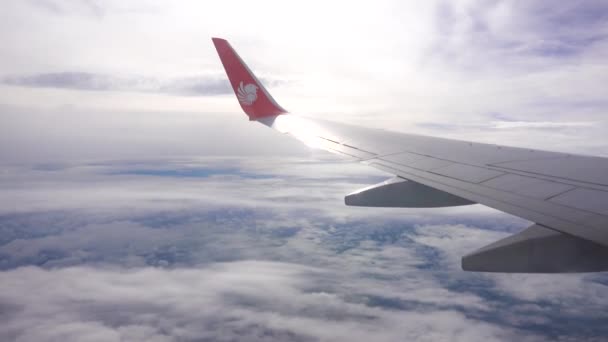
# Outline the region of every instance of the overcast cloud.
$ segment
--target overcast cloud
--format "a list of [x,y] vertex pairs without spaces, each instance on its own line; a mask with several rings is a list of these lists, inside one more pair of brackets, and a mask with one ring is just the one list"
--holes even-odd
[[[162,93],[171,95],[192,96],[205,96],[231,94],[232,90],[224,75],[212,77],[190,77],[174,79],[161,80],[140,76],[123,77],[83,72],[60,72],[58,73],[44,73],[40,74],[11,76],[5,77],[2,81],[5,85],[22,87],[43,88],[50,88],[91,91],[106,91],[156,93]],[[270,86],[280,85],[280,81],[267,80],[262,78],[261,81]]]
[[468,1],[285,1],[167,2],[161,1],[32,0],[5,2],[0,16],[0,214],[0,341],[53,341],[371,341],[484,341],[605,340],[608,281],[605,275],[517,275],[468,273],[460,270],[461,256],[531,224],[480,205],[441,209],[389,209],[345,207],[343,195],[391,176],[366,167],[342,162],[246,119],[229,87],[210,37],[227,37],[281,105],[295,113],[373,127],[495,143],[601,155],[608,151],[605,86],[608,81],[608,5],[603,1]]
[[[51,112],[69,107],[73,116],[61,119],[62,126],[85,139],[100,132],[110,141],[126,139],[122,130],[86,127],[90,115],[112,117],[114,123],[137,130],[142,126],[164,128],[167,120],[133,118],[125,112],[172,114],[176,112],[198,113],[197,121],[204,126],[211,114],[225,114],[238,120],[239,107],[229,90],[210,38],[217,35],[228,39],[267,85],[281,105],[296,113],[327,118],[369,126],[489,142],[605,155],[607,102],[603,89],[608,80],[607,9],[604,1],[580,1],[557,5],[550,1],[438,1],[416,2],[390,1],[331,3],[310,1],[296,4],[269,1],[261,5],[247,1],[207,4],[194,1],[175,3],[148,1],[127,4],[121,1],[9,1],[0,15],[0,36],[4,43],[0,50],[0,98],[3,136],[24,120],[38,120],[39,112]],[[182,140],[183,128],[166,130],[164,137],[173,141]],[[42,147],[33,143],[40,153],[31,159],[55,154],[54,144]],[[159,147],[141,145],[139,149],[153,154]],[[178,150],[179,146],[166,142],[167,148]],[[24,142],[10,140],[13,146]]]

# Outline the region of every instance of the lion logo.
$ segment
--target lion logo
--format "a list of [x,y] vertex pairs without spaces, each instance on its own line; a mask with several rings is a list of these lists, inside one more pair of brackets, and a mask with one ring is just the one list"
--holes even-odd
[[257,86],[253,84],[249,84],[243,85],[243,82],[241,81],[239,86],[237,90],[237,97],[239,101],[240,102],[244,105],[251,105],[256,101],[257,97],[257,91],[258,87]]

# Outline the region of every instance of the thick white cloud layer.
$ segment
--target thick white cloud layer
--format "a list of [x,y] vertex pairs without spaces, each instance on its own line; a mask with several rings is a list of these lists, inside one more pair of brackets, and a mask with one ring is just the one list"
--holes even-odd
[[601,276],[486,275],[462,272],[459,268],[460,256],[526,226],[526,222],[477,206],[445,210],[366,209],[345,207],[340,197],[350,190],[379,180],[382,176],[361,166],[303,159],[233,159],[211,158],[194,160],[139,160],[72,165],[44,164],[6,168],[0,179],[1,189],[0,294],[0,339],[23,341],[206,340],[351,341],[452,340],[461,341],[575,339],[592,339],[604,334],[605,279]]
[[[513,333],[500,327],[468,318],[463,313],[453,309],[438,309],[427,312],[386,310],[345,298],[344,293],[329,293],[315,289],[317,279],[331,277],[325,271],[288,263],[246,261],[212,265],[202,269],[165,270],[149,268],[133,270],[109,269],[71,268],[50,271],[29,267],[3,273],[0,299],[4,307],[20,307],[17,311],[7,313],[0,334],[5,338],[15,337],[19,341],[51,340],[74,341],[140,341],[203,340],[230,341],[234,340],[261,341],[313,340],[384,341],[410,340],[433,341],[446,338],[453,341],[496,340],[513,337]],[[450,293],[424,291],[417,291],[420,296],[433,296],[432,302],[450,306]],[[360,287],[366,285],[356,282],[346,291],[368,290]],[[466,306],[479,299],[466,297],[458,301]],[[474,329],[462,328],[474,325]]]

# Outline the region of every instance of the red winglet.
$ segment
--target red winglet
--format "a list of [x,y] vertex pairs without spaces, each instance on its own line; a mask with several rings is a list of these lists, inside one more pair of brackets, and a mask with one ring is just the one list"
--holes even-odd
[[278,115],[287,113],[272,97],[231,46],[226,40],[219,38],[212,38],[213,42],[239,102],[244,112],[249,116],[250,120],[256,120],[265,117]]

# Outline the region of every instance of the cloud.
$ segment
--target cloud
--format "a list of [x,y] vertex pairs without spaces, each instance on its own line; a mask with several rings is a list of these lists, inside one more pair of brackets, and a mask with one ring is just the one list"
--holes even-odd
[[[474,59],[481,62],[483,57],[493,56],[500,59],[502,63],[516,61],[537,63],[534,57],[541,58],[550,63],[552,59],[563,60],[579,56],[590,50],[594,45],[603,43],[606,39],[605,33],[607,28],[604,18],[604,14],[607,8],[606,4],[600,1],[593,1],[582,3],[573,3],[563,7],[554,7],[550,1],[540,0],[523,3],[471,1],[439,2],[436,14],[439,36],[438,50],[450,51],[450,56],[460,58],[454,49],[466,45],[482,57]],[[470,58],[474,56],[465,52],[463,56]]]
[[457,124],[441,123],[425,122],[417,124],[417,127],[436,131],[451,132],[459,131],[488,130],[503,130],[514,129],[529,130],[533,129],[540,130],[544,130],[548,129],[555,130],[577,129],[592,128],[598,125],[598,122],[574,121],[521,121],[511,119],[507,120],[502,120],[473,124]]
[[[5,165],[12,163],[67,163],[85,160],[119,160],[155,158],[166,156],[189,158],[199,156],[237,156],[256,155],[306,157],[314,153],[294,139],[273,131],[262,125],[249,122],[244,114],[237,112],[239,104],[235,103],[235,112],[184,112],[179,110],[144,112],[136,110],[122,111],[82,108],[78,106],[63,105],[53,110],[41,110],[33,108],[4,106],[0,105],[0,117],[3,123],[0,138],[0,163]],[[135,94],[132,101],[138,101]]]
[[590,127],[594,126],[594,122],[542,122],[520,121],[496,121],[491,123],[496,129],[523,129],[527,128],[536,129],[560,129],[569,128],[586,127]]
[[65,230],[58,234],[53,234],[37,237],[17,238],[0,247],[0,268],[7,269],[26,264],[37,265],[43,265],[47,267],[55,267],[93,263],[125,262],[131,266],[151,264],[161,265],[180,260],[165,260],[161,255],[175,258],[176,253],[172,252],[168,247],[166,251],[157,250],[159,246],[174,244],[181,239],[177,232],[165,230],[157,230],[153,231],[131,221],[119,221],[105,224],[88,224],[76,227],[71,230]]
[[[2,79],[3,85],[37,88],[51,88],[90,91],[118,91],[166,94],[184,96],[206,96],[232,94],[233,92],[228,82],[224,76],[212,76],[189,77],[162,80],[141,76],[124,77],[86,72],[60,72],[56,73],[46,73],[26,75],[17,75],[7,76]],[[285,81],[261,78],[261,82],[270,87],[279,86],[285,83]]]
[[426,129],[453,138],[586,153],[607,151],[605,81],[608,44],[604,2],[579,2],[556,7],[551,1],[509,2],[467,1],[410,3],[401,1],[268,3],[245,1],[214,4],[211,11],[201,2],[125,4],[121,1],[52,1],[8,2],[0,14],[0,36],[2,40],[0,110],[0,274],[0,331],[4,339],[39,340],[330,340],[600,340],[606,335],[605,294],[607,281],[605,275],[499,275],[460,272],[458,257],[530,224],[480,206],[437,210],[353,208],[343,206],[343,195],[388,176],[361,166],[336,162],[262,126],[247,122],[230,92],[209,36],[227,37],[256,73],[263,77],[280,103],[294,112],[367,126],[422,133]]
[[60,1],[60,2],[53,0],[29,0],[28,2],[36,7],[57,15],[65,15],[73,13],[81,14],[97,18],[100,18],[104,16],[106,9],[103,7],[101,2],[94,0],[80,0]]
[[[556,7],[546,0],[522,3],[477,1],[432,1],[421,4],[386,1],[349,5],[351,16],[341,16],[344,4],[336,3],[319,16],[313,2],[290,7],[279,2],[266,5],[284,14],[279,18],[245,1],[215,6],[211,12],[195,1],[176,5],[147,2],[132,6],[113,1],[95,4],[103,8],[103,18],[93,20],[86,16],[54,14],[25,2],[11,3],[3,12],[5,51],[0,58],[0,74],[5,78],[0,95],[0,103],[24,109],[18,118],[4,114],[2,118],[5,128],[21,124],[26,116],[33,120],[34,112],[53,112],[68,105],[83,113],[90,112],[122,126],[121,130],[138,131],[143,125],[117,113],[186,112],[203,116],[241,111],[232,95],[209,37],[219,35],[228,38],[251,67],[270,87],[275,98],[286,108],[302,114],[379,128],[416,132],[424,125],[443,125],[442,135],[468,140],[583,153],[602,153],[607,143],[604,92],[608,29],[602,20],[603,2],[585,2]],[[540,124],[520,125],[515,129],[495,129],[495,120],[486,113],[505,113],[516,121],[544,123],[594,123],[553,129],[541,128]],[[71,117],[60,116],[53,121],[67,127],[64,136],[85,138],[95,135],[96,130]],[[68,10],[87,6],[76,2],[47,2]],[[71,150],[81,142],[63,138],[58,149]],[[216,126],[200,127],[200,136],[216,134]],[[312,27],[305,22],[313,14],[318,19]],[[42,140],[55,141],[41,129]],[[165,125],[174,126],[179,123],[166,118]],[[375,24],[362,29],[361,20]],[[461,125],[472,125],[469,129],[452,128]],[[340,16],[341,24],[336,27],[335,18]],[[150,149],[163,152],[162,145]],[[242,9],[236,17],[233,8]]]
[[[209,158],[172,160],[139,160],[9,167],[0,176],[2,202],[0,253],[0,308],[5,322],[0,329],[4,339],[41,340],[59,338],[66,340],[118,340],[122,339],[173,340],[378,340],[382,341],[439,339],[462,340],[539,340],[563,338],[590,339],[604,333],[601,297],[605,287],[601,276],[519,276],[467,273],[459,269],[460,256],[526,226],[526,222],[477,206],[447,210],[352,208],[343,206],[342,195],[379,175],[359,166],[302,159]],[[182,175],[197,169],[201,176]],[[232,171],[212,173],[219,169]]]
[[[386,310],[351,301],[335,293],[326,292],[316,284],[314,280],[329,277],[324,271],[295,264],[271,262],[246,261],[214,265],[201,269],[166,270],[149,268],[137,270],[73,268],[46,271],[30,267],[3,273],[0,298],[3,308],[19,307],[19,310],[7,313],[0,331],[4,338],[20,340],[39,340],[60,339],[68,341],[97,340],[205,340],[228,341],[237,339],[250,341],[261,340],[293,341],[322,340],[381,341],[433,339],[444,338],[459,341],[482,340],[497,340],[514,334],[500,328],[470,319],[456,311],[446,309],[427,312],[415,312]],[[475,325],[475,329],[461,329],[468,325]]]
[[[60,72],[56,73],[46,73],[27,75],[16,75],[4,77],[1,83],[12,86],[39,88],[52,88],[91,91],[119,91],[153,93],[160,93],[185,96],[203,96],[231,94],[232,90],[225,77],[191,77],[162,80],[142,76],[136,77],[123,77],[85,72]],[[281,85],[283,81],[261,79],[262,83],[272,86]]]

